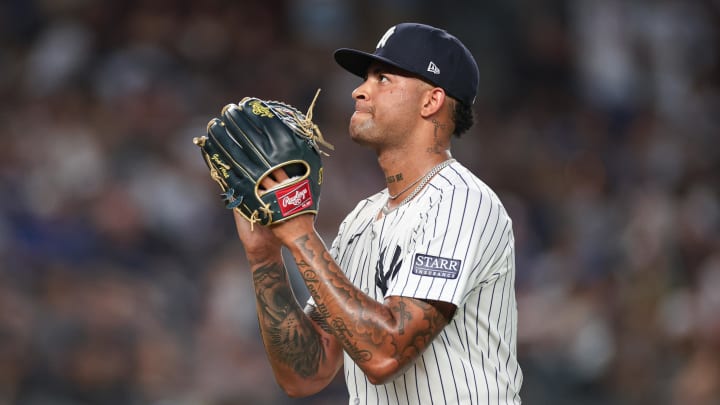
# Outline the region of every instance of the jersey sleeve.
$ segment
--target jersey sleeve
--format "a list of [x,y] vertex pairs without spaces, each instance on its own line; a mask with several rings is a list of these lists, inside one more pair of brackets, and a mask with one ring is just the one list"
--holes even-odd
[[402,264],[384,296],[402,296],[447,302],[460,306],[466,297],[473,289],[503,274],[507,266],[507,260],[514,259],[514,245],[511,220],[496,195],[487,189],[448,187],[430,195],[427,213],[418,216],[419,220],[413,240],[403,257]]

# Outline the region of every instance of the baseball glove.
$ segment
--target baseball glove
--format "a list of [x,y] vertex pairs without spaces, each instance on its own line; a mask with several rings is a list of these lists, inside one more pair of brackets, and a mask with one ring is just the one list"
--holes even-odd
[[[324,139],[317,125],[312,122],[312,110],[318,95],[319,89],[306,115],[290,105],[276,101],[268,101],[246,96],[237,104],[228,104],[222,109],[220,117],[213,118],[207,125],[207,136],[197,137],[192,140],[201,150],[204,159],[210,170],[210,175],[220,186],[223,191],[221,195],[228,209],[235,209],[253,224],[257,223],[268,226],[302,214],[317,213],[323,176],[321,154],[328,155],[319,149],[319,144],[329,149],[334,149]],[[260,185],[264,179],[277,169],[283,169],[290,179],[270,189],[265,189]]]

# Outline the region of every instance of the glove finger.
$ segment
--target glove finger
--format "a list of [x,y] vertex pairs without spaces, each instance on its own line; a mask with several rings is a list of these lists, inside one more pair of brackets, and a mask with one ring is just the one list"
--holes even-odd
[[[223,191],[220,195],[228,209],[239,208],[244,209],[244,213],[251,214],[253,210],[245,205],[250,203],[250,201],[246,201],[244,196],[249,194],[243,191],[247,190],[254,190],[254,184],[249,177],[242,172],[234,170],[230,163],[225,159],[224,155],[211,138],[206,138],[201,147],[203,157],[210,170],[210,177],[217,182]],[[253,195],[255,191],[252,191],[249,195]]]
[[223,155],[225,160],[236,170],[243,175],[253,179],[257,178],[268,169],[255,158],[253,153],[248,153],[249,149],[238,143],[229,133],[224,123],[219,118],[214,118],[209,122],[207,127],[208,137],[212,140],[217,152]]
[[236,143],[245,149],[250,158],[254,160],[257,164],[263,166],[266,171],[271,167],[271,157],[267,155],[271,146],[268,142],[269,138],[268,133],[264,132],[264,127],[259,124],[255,118],[252,107],[246,108],[242,105],[230,104],[225,106],[222,111],[222,121],[226,128],[228,133]]
[[193,138],[193,142],[200,147],[204,162],[210,171],[210,175],[213,180],[218,183],[222,190],[226,191],[229,186],[227,180],[228,176],[227,174],[231,167],[219,159],[216,149],[212,146],[212,142],[207,136]]
[[[231,107],[223,110],[223,120],[231,131],[237,128],[248,136],[250,144],[257,150],[258,155],[266,162],[285,162],[297,157],[297,152],[299,148],[306,140],[296,132],[268,102],[255,98],[245,97],[236,108]],[[269,163],[268,168],[274,166]]]
[[[220,184],[224,191],[221,195],[226,204],[226,208],[235,209],[253,223],[257,222],[264,225],[271,221],[272,212],[267,210],[266,203],[258,197],[256,187],[256,180],[263,169],[252,162],[247,154],[247,150],[235,144],[229,136],[221,120],[215,118],[208,123],[207,128],[208,135],[202,143],[202,148],[205,155],[206,162],[211,168],[211,176]],[[218,140],[227,142],[222,144]]]
[[[259,164],[263,170],[251,173],[257,178],[260,187],[259,194],[277,187],[280,182],[289,178],[278,170],[272,170],[279,167],[278,162],[286,162],[298,158],[307,147],[297,147],[304,141],[284,124],[274,111],[269,109],[263,101],[253,98],[246,98],[241,101],[240,106],[233,104],[228,105],[223,109],[222,118],[229,134],[236,134],[235,139],[241,144],[248,155],[258,158],[254,161]],[[274,173],[280,177],[270,178]]]
[[[265,101],[253,98],[246,98],[241,101],[240,106],[253,127],[263,130],[266,136],[257,141],[267,153],[268,159],[276,164],[271,168],[275,169],[282,167],[289,177],[303,177],[308,175],[308,168],[298,163],[312,161],[311,167],[321,167],[320,153],[316,143],[320,138],[319,131],[313,123],[307,119],[305,115],[292,106],[283,103],[272,101]],[[279,162],[285,163],[281,166],[277,164]]]

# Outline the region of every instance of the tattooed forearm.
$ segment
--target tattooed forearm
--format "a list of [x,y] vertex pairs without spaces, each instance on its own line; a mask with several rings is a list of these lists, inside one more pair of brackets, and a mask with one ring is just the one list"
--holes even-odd
[[401,324],[402,331],[400,335],[404,334],[404,322],[410,322],[413,318],[413,313],[418,313],[422,314],[423,322],[427,327],[416,329],[414,333],[410,336],[407,344],[393,344],[396,350],[393,356],[400,364],[404,364],[411,360],[424,351],[441,328],[447,323],[444,317],[436,311],[432,310],[432,305],[422,301],[417,300],[413,300],[411,305],[416,306],[415,311],[409,308],[405,302],[401,301],[393,310],[396,314]]
[[[359,362],[369,361],[372,356],[370,351],[359,348],[355,342],[351,338],[353,334],[346,324],[342,317],[335,317],[331,319],[331,315],[325,303],[320,300],[316,300],[318,310],[318,314],[322,319],[321,323],[330,327],[329,332],[333,334],[342,344],[348,354],[354,359]],[[310,266],[306,261],[298,260],[298,266],[304,279],[311,296],[318,298],[320,297],[319,287],[320,279],[315,271]],[[306,256],[310,257],[314,257],[318,256],[312,249],[307,246],[308,236],[300,239]],[[342,294],[342,299],[347,300],[352,299],[350,290],[347,285],[344,289],[337,290]],[[318,255],[326,260],[323,261],[323,268],[327,274],[334,274],[329,269],[331,261],[322,255]]]
[[362,349],[352,340],[353,334],[347,326],[341,317],[337,317],[332,320],[332,325],[335,335],[348,353],[356,362],[361,363],[366,362],[372,359],[372,353],[368,350]]
[[[316,304],[318,304],[318,313],[322,318],[322,323],[330,327],[330,331],[342,344],[346,352],[356,361],[360,363],[369,361],[372,357],[371,351],[359,347],[358,343],[368,343],[373,339],[371,335],[376,328],[362,327],[363,331],[368,331],[370,335],[364,336],[355,327],[353,331],[347,324],[346,320],[339,316],[332,317],[326,305],[320,298],[319,285],[321,281],[316,272],[306,261],[299,260],[298,265],[307,287],[311,295],[316,298]],[[307,244],[309,238],[305,237],[299,241],[305,255],[309,257],[318,257],[323,258],[319,266],[334,288],[334,292],[341,302],[347,302],[358,307],[363,307],[362,298],[358,297],[358,292],[349,285],[340,271],[336,266],[332,266],[332,259],[326,254],[319,254],[315,252]],[[364,301],[371,301],[366,296]],[[360,322],[357,318],[354,322]],[[373,304],[378,304],[373,300]]]
[[332,335],[332,330],[330,326],[329,326],[327,322],[328,316],[328,311],[326,305],[320,304],[313,308],[309,314],[309,317],[318,325],[319,325],[322,330]]
[[432,304],[411,298],[393,297],[381,303],[368,296],[354,286],[335,262],[320,240],[307,235],[294,241],[296,263],[316,306],[313,317],[314,321],[337,339],[346,353],[359,365],[385,364],[384,359],[393,359],[397,362],[398,370],[404,370],[423,352],[447,323],[446,319]]
[[411,315],[406,309],[406,305],[404,302],[400,302],[399,305],[398,309],[399,329],[399,334],[402,335],[405,333],[405,322],[411,320]]
[[272,264],[258,267],[253,274],[255,286],[259,320],[268,353],[272,358],[289,366],[300,375],[304,377],[316,375],[319,364],[323,357],[323,348],[320,337],[297,303],[285,275],[284,267],[279,263]]

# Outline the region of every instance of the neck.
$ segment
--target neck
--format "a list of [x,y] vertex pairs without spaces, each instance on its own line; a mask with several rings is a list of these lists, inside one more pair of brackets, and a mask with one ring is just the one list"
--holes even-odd
[[395,198],[399,198],[408,193],[414,184],[415,184],[434,167],[451,157],[450,150],[444,150],[439,152],[428,150],[416,155],[407,151],[394,154],[387,153],[378,155],[378,163],[384,174],[389,194]]
[[[391,212],[400,206],[404,205],[416,197],[434,177],[436,175],[447,166],[453,163],[456,160],[451,158],[441,162],[432,168],[425,174],[395,195],[389,195],[387,200],[381,211],[378,214],[378,218]],[[409,193],[402,199],[398,198],[407,192]]]

